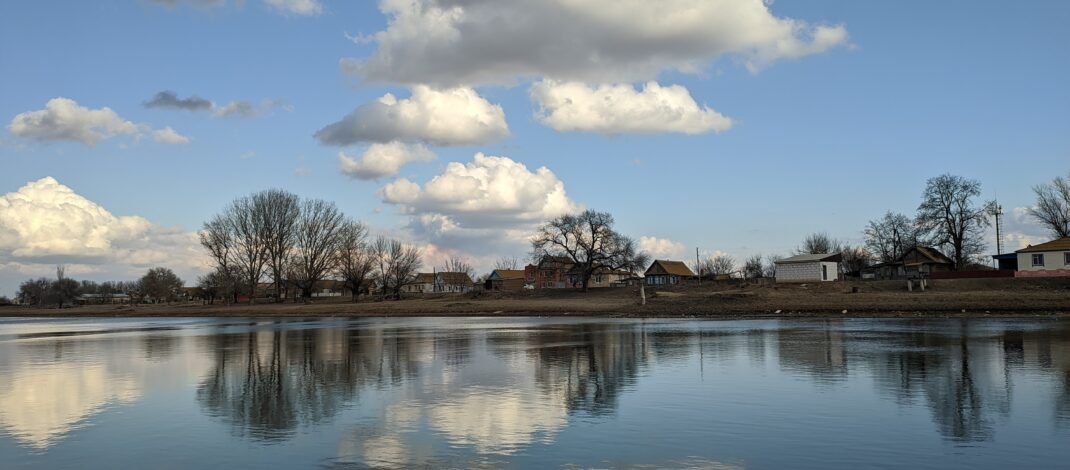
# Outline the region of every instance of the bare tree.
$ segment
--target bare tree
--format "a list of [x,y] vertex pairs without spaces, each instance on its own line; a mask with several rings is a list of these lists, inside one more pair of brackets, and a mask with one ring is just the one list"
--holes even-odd
[[620,270],[637,271],[647,264],[649,257],[646,253],[639,252],[635,241],[613,230],[614,218],[608,213],[587,210],[577,215],[570,214],[557,217],[540,226],[532,240],[533,253],[536,258],[547,256],[562,256],[572,260],[581,277],[583,290],[587,292],[591,276],[598,271],[605,270],[611,271]]
[[844,246],[841,252],[842,258],[841,264],[841,269],[844,274],[849,274],[860,275],[860,272],[871,264],[873,257],[863,246]]
[[307,301],[311,296],[316,283],[320,281],[337,266],[339,250],[345,235],[346,219],[333,203],[317,199],[302,202],[299,218],[296,227],[296,243],[293,255],[293,265],[295,269],[294,283],[299,289],[303,298]]
[[503,257],[505,256],[499,258],[495,263],[494,268],[496,270],[516,270],[520,269],[520,259],[516,257]]
[[762,278],[764,275],[764,269],[763,258],[761,254],[754,254],[746,259],[743,266],[743,273],[746,278],[751,279]]
[[805,254],[826,254],[837,253],[841,251],[841,243],[824,232],[809,234],[804,240],[802,245],[795,250],[795,253],[800,255]]
[[257,285],[264,274],[264,267],[268,260],[268,249],[266,219],[252,197],[242,197],[232,202],[225,210],[221,217],[225,220],[231,237],[232,247],[230,251],[230,262],[239,274],[249,294],[250,304],[254,303]]
[[779,255],[770,255],[766,257],[766,263],[764,266],[764,273],[765,277],[770,278],[776,278],[777,267],[776,263],[783,257]]
[[1057,177],[1051,183],[1034,186],[1033,190],[1036,195],[1036,201],[1035,206],[1029,209],[1030,215],[1042,225],[1050,231],[1053,236],[1057,238],[1070,237],[1070,178]]
[[380,254],[381,280],[384,292],[389,292],[395,300],[400,300],[403,287],[410,284],[415,280],[417,272],[421,265],[419,248],[404,244],[399,240],[380,238],[374,243],[377,250],[381,249]]
[[253,206],[258,215],[262,218],[263,238],[266,249],[267,264],[274,284],[274,302],[280,302],[282,298],[282,290],[286,281],[285,276],[296,241],[299,219],[301,215],[301,207],[299,197],[284,190],[272,189],[259,192],[252,196]]
[[379,285],[379,298],[384,300],[388,291],[387,282],[387,262],[390,245],[390,240],[383,235],[379,235],[369,246],[369,252],[378,268],[375,280]]
[[870,220],[864,231],[865,243],[866,248],[882,263],[889,263],[897,260],[916,244],[919,234],[918,228],[913,220],[905,215],[888,211],[881,219]]
[[713,256],[707,256],[701,260],[698,266],[698,273],[712,276],[729,275],[736,272],[735,259],[729,255],[725,254],[718,254]]
[[981,187],[980,182],[955,175],[945,174],[928,180],[917,215],[917,222],[922,232],[927,235],[930,243],[950,250],[957,271],[968,267],[969,261],[984,250],[983,229],[989,224],[984,205],[975,204],[974,199],[980,195]]
[[362,223],[348,219],[342,228],[342,232],[338,250],[337,274],[351,293],[353,302],[358,300],[360,292],[370,280],[377,262],[367,242],[367,229]]

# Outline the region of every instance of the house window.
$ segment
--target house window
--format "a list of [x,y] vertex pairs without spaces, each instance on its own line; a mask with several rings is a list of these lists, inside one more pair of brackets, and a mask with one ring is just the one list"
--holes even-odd
[[1064,265],[1070,265],[1070,252],[1064,252]]
[[1043,267],[1044,265],[1044,254],[1040,253],[1041,254],[1033,254],[1032,257],[1032,266],[1037,267]]

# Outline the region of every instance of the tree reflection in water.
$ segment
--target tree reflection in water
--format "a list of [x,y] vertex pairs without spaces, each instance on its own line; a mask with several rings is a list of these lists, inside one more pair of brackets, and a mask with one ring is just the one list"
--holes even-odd
[[[889,328],[862,320],[767,322],[760,324],[583,321],[525,327],[452,328],[437,322],[436,327],[372,321],[331,328],[290,329],[269,323],[241,333],[223,332],[205,337],[204,347],[213,356],[213,366],[198,388],[197,398],[206,412],[229,423],[237,434],[266,441],[290,438],[299,428],[330,420],[366,392],[386,393],[394,398],[376,425],[362,424],[340,446],[349,457],[378,455],[380,465],[397,455],[416,456],[407,437],[413,428],[431,429],[455,445],[468,446],[480,453],[508,455],[535,443],[551,443],[577,413],[595,418],[616,413],[621,397],[635,387],[646,369],[673,364],[696,364],[698,372],[747,360],[753,368],[773,361],[780,370],[824,388],[844,387],[849,380],[870,377],[877,392],[904,407],[924,404],[941,436],[958,443],[992,440],[996,422],[1009,418],[1014,387],[1013,371],[1025,368],[1048,371],[1052,376],[1055,425],[1070,425],[1070,335],[1063,324],[1055,328],[996,327],[966,320],[898,322]],[[412,460],[392,462],[403,466]]]

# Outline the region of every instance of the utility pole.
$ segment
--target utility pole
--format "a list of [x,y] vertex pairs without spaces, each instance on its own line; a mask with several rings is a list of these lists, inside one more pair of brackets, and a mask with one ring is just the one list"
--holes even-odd
[[699,284],[701,284],[702,278],[701,265],[699,257],[699,249],[700,248],[696,247],[696,271],[698,271],[698,280]]

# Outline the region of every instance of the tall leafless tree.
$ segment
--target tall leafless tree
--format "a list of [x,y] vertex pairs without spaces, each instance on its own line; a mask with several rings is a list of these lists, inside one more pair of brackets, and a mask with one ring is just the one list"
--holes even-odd
[[983,229],[989,225],[984,205],[975,203],[975,199],[981,195],[981,184],[977,181],[954,175],[947,174],[928,179],[916,219],[921,232],[927,235],[929,243],[941,247],[950,252],[956,270],[966,269],[972,259],[984,250]]
[[587,210],[579,214],[570,214],[557,217],[541,225],[532,239],[533,257],[538,260],[546,256],[560,256],[569,258],[580,275],[583,289],[586,293],[592,275],[601,270],[613,271],[618,270],[637,271],[646,265],[649,259],[648,255],[639,251],[634,240],[613,230],[614,219],[610,213]]
[[337,266],[339,258],[339,249],[345,236],[346,219],[340,210],[331,202],[316,199],[304,201],[301,205],[300,214],[296,227],[296,241],[293,253],[293,263],[295,274],[293,281],[306,301],[310,298],[316,283],[320,281]]
[[1057,177],[1051,183],[1034,186],[1033,190],[1036,195],[1036,204],[1028,210],[1030,215],[1042,225],[1050,231],[1053,236],[1057,238],[1070,237],[1070,177],[1065,178]]
[[343,226],[338,249],[337,275],[350,291],[354,302],[358,300],[360,292],[370,281],[376,265],[377,261],[373,255],[367,240],[367,229],[362,223],[348,219]]
[[396,300],[400,300],[402,289],[407,285],[413,283],[421,264],[419,249],[415,246],[403,244],[400,240],[380,238],[376,240],[375,247],[380,256],[381,276],[380,280],[384,292],[388,292]]
[[[208,282],[218,294],[222,296],[228,304],[232,301],[236,301],[241,282],[237,281],[240,276],[235,276],[235,271],[232,259],[237,248],[232,224],[228,217],[232,214],[228,211],[214,217],[203,225],[202,229],[198,234],[201,245],[208,251],[216,264],[216,268],[209,276]],[[214,302],[214,297],[210,302]]]
[[291,262],[289,258],[292,254],[296,242],[299,219],[301,215],[301,204],[298,196],[287,191],[274,189],[259,192],[252,196],[254,208],[263,219],[263,237],[267,252],[267,263],[274,286],[274,302],[280,302],[282,298],[282,290],[286,281],[285,277],[286,271]]
[[250,304],[254,303],[257,286],[264,273],[264,268],[268,258],[268,249],[266,221],[263,213],[259,210],[251,197],[242,197],[232,202],[224,212],[223,217],[229,226],[233,239],[232,262],[239,273],[249,295]]
[[878,260],[883,263],[889,263],[897,260],[917,243],[919,235],[915,221],[903,214],[889,211],[882,218],[869,221],[864,231],[865,244],[869,252]]

